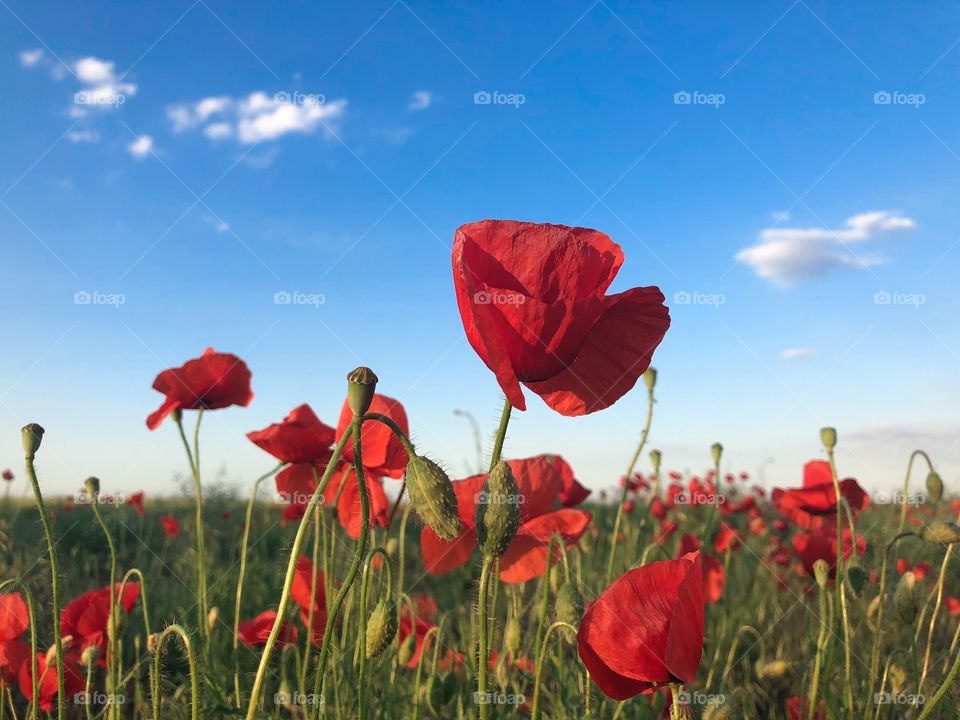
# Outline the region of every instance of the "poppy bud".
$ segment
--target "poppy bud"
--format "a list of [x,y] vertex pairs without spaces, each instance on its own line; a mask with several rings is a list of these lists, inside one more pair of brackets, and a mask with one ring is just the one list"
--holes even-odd
[[212,634],[217,624],[219,617],[219,611],[218,607],[211,607],[208,613],[207,617],[207,621],[208,631]]
[[556,596],[554,607],[554,613],[556,621],[568,623],[574,627],[578,627],[583,614],[584,604],[582,596],[575,581],[571,580],[561,586]]
[[519,489],[510,467],[506,462],[501,460],[488,475],[476,506],[476,533],[479,546],[485,555],[499,558],[507,551],[519,527],[521,518],[519,503],[521,498]]
[[457,679],[454,673],[449,672],[437,675],[433,675],[430,680],[428,690],[429,703],[436,708],[446,706],[453,698],[456,694],[457,690]]
[[790,665],[787,661],[781,660],[775,660],[767,663],[758,662],[756,666],[757,677],[762,680],[778,680],[784,677],[790,669]]
[[99,649],[96,645],[92,645],[85,648],[81,654],[81,663],[83,666],[88,668],[93,666],[98,660],[100,653]]
[[403,641],[400,646],[398,653],[398,662],[402,665],[407,665],[413,657],[416,648],[415,641],[415,632],[411,631]]
[[928,474],[926,480],[926,485],[929,495],[935,502],[939,502],[943,495],[944,487],[943,481],[937,472],[931,470]]
[[[723,450],[723,446],[718,442],[711,445],[711,452],[714,463],[719,463],[722,455]],[[719,482],[720,478],[717,478],[716,481]]]
[[946,522],[938,521],[925,526],[918,533],[921,539],[925,542],[936,545],[949,545],[960,541],[960,526],[953,522]]
[[84,482],[84,486],[91,503],[96,501],[100,491],[100,480],[95,477],[88,477]]
[[829,578],[829,572],[830,568],[827,562],[822,559],[818,559],[813,564],[814,573],[817,584],[822,588],[825,587]]
[[181,407],[175,407],[171,412],[170,416],[173,421],[179,425],[182,421],[182,416],[183,412]]
[[894,605],[904,623],[910,625],[916,617],[918,610],[918,588],[915,575],[912,571],[908,571],[902,575],[894,593]]
[[348,382],[347,403],[354,415],[359,416],[367,412],[372,402],[376,389],[378,378],[370,368],[361,366],[349,373],[347,377]]
[[36,423],[32,423],[25,425],[22,429],[22,441],[25,455],[28,460],[32,460],[40,446],[44,432],[43,427]]
[[829,427],[825,427],[820,430],[821,441],[826,449],[831,450],[836,447],[837,439],[837,434],[835,428]]
[[405,479],[411,503],[423,522],[432,528],[437,535],[446,541],[454,541],[459,537],[460,523],[457,511],[458,506],[456,496],[451,481],[445,472],[434,461],[412,454],[407,465]]
[[366,659],[373,659],[383,653],[393,640],[397,631],[397,614],[394,604],[383,598],[377,604],[373,610],[367,623],[366,636]]
[[848,583],[855,594],[859,595],[868,579],[868,575],[864,568],[860,565],[859,561],[856,557],[851,557],[846,566],[846,575]]
[[645,385],[649,392],[653,390],[655,386],[657,377],[657,371],[654,367],[650,367],[643,373],[643,378]]
[[507,621],[504,631],[504,648],[506,652],[512,658],[516,657],[519,651],[521,642],[521,628],[520,623],[517,617],[511,616]]
[[159,643],[160,633],[152,633],[148,636],[147,643],[147,647],[148,653],[153,654],[156,652]]
[[649,456],[650,460],[655,472],[659,472],[661,464],[662,458],[661,451],[655,449],[650,452]]

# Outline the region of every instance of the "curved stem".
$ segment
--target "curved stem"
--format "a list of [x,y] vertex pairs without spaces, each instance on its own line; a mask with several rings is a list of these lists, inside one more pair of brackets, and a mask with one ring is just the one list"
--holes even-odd
[[945,552],[941,567],[936,589],[936,599],[934,609],[931,615],[927,637],[927,643],[920,677],[917,688],[917,694],[921,696],[928,671],[932,647],[932,642],[937,618],[942,601],[945,577],[947,568],[954,545],[952,544],[947,547]]
[[239,676],[239,627],[241,612],[241,602],[247,562],[247,553],[254,509],[259,488],[262,482],[276,474],[286,463],[281,462],[272,470],[256,479],[247,503],[244,526],[241,541],[239,573],[235,595],[235,601],[232,645],[234,670],[234,690],[236,706],[239,710],[242,706]]
[[[63,720],[65,709],[65,692],[62,639],[60,618],[61,610],[60,600],[59,567],[56,549],[56,543],[43,499],[35,469],[33,456],[28,455],[25,459],[27,473],[32,486],[42,525],[47,542],[49,559],[51,564],[52,602],[54,641],[56,656],[55,661],[58,691],[57,707],[58,719]],[[34,703],[38,702],[38,695],[34,694]],[[36,669],[33,676],[36,677]]]
[[654,392],[652,388],[648,390],[647,414],[640,440],[628,466],[611,536],[609,553],[605,577],[607,586],[611,583],[617,546],[617,540],[623,519],[625,503],[627,499],[630,481],[643,448],[647,441],[652,421],[654,398]]
[[[413,705],[413,713],[412,720],[419,720],[420,702],[420,689],[422,674],[422,669],[426,653],[424,649],[418,658],[417,669],[415,679]],[[440,633],[443,623],[442,619],[439,625],[429,628],[424,635],[421,648],[427,648],[432,635],[436,637],[436,646],[440,646]],[[415,625],[411,624],[411,632],[415,632]]]
[[536,720],[540,717],[539,704],[539,698],[543,667],[543,657],[546,653],[546,649],[551,633],[556,629],[560,627],[569,628],[575,635],[578,630],[568,623],[559,621],[550,625],[545,634],[540,644],[538,651],[538,657],[540,658],[537,663],[536,669],[534,689],[532,703],[531,720]]
[[110,576],[109,584],[110,590],[106,669],[109,717],[116,718],[119,714],[119,707],[114,696],[118,691],[119,673],[117,668],[119,643],[118,633],[119,629],[116,592],[117,554],[113,537],[102,516],[99,506],[99,498],[97,493],[92,493],[90,498],[91,506],[97,521],[106,537],[110,559]]
[[206,654],[209,635],[207,624],[208,608],[206,562],[203,519],[203,501],[199,457],[199,432],[203,414],[203,408],[198,411],[194,434],[194,443],[192,452],[183,427],[182,415],[176,414],[174,418],[190,465],[194,483],[195,499],[195,524],[196,542],[198,557],[198,580],[197,593],[198,631],[201,641],[201,651]]
[[909,486],[914,460],[918,455],[924,458],[930,471],[933,471],[933,465],[927,453],[919,449],[912,452],[909,459],[903,489],[903,494],[901,500],[901,511],[898,532],[903,532],[908,508]]
[[[548,544],[548,552],[546,562],[546,570],[542,578],[543,586],[537,630],[535,647],[539,649],[543,635],[549,609],[550,581],[551,563],[553,556],[553,550],[554,542],[558,542],[563,547],[563,539],[559,534],[555,534],[550,537]],[[537,663],[543,661],[541,657],[537,655]]]
[[879,597],[871,654],[869,684],[869,692],[867,698],[867,704],[873,701],[876,675],[879,668],[879,660],[880,642],[884,609],[887,576],[890,554],[894,546],[899,540],[909,536],[915,536],[915,532],[900,532],[888,542],[883,555],[880,577]]
[[277,617],[264,648],[251,690],[251,695],[245,720],[255,720],[257,713],[257,707],[263,687],[269,662],[289,606],[291,593],[296,567],[309,523],[310,517],[323,493],[339,461],[345,446],[352,436],[353,426],[347,428],[334,450],[323,476],[308,504],[291,548],[283,589],[277,610]]
[[829,623],[827,616],[827,592],[826,587],[819,587],[819,594],[820,628],[817,641],[817,649],[808,698],[808,720],[814,720],[820,675],[823,659],[823,655],[826,648]]
[[191,720],[200,720],[199,709],[199,688],[196,661],[189,637],[186,631],[180,625],[171,625],[162,631],[157,640],[154,659],[153,702],[153,720],[160,720],[161,695],[160,691],[161,665],[164,646],[170,635],[175,634],[180,637],[186,650],[189,666],[191,686]]
[[32,699],[30,705],[31,710],[30,715],[31,720],[36,720],[37,716],[39,701],[38,653],[37,630],[35,604],[32,592],[22,580],[15,578],[0,582],[0,594],[8,587],[17,586],[26,597],[31,641],[31,679]]
[[760,647],[760,661],[764,660],[766,654],[765,650],[764,637],[754,627],[747,625],[742,625],[735,633],[727,658],[725,666],[721,675],[721,684],[728,682],[729,673],[734,663],[736,651],[738,646],[740,635],[745,632],[749,632],[753,634],[757,641],[757,643]]
[[927,720],[930,716],[936,706],[949,691],[960,670],[960,654],[958,654],[947,676],[934,696],[925,706],[917,720]]

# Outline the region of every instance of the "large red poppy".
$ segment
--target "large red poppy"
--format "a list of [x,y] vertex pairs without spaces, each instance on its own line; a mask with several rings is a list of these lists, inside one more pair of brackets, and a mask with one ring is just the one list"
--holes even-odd
[[657,562],[628,571],[603,592],[587,610],[580,624],[577,638],[579,654],[594,681],[604,694],[618,701],[653,691],[666,684],[688,684],[695,679],[703,648],[704,620],[704,604],[699,552],[693,552],[677,560]]
[[[803,487],[787,489],[774,488],[771,497],[773,503],[784,517],[797,526],[806,529],[815,529],[827,525],[836,523],[837,501],[829,461],[815,460],[804,464]],[[863,510],[869,503],[869,497],[854,478],[847,478],[839,482],[841,496],[846,498],[853,512]]]
[[[366,474],[376,477],[387,477],[398,479],[403,476],[408,460],[407,454],[400,441],[391,429],[384,424],[376,421],[368,421],[363,424],[361,436],[362,464]],[[393,420],[405,434],[409,434],[409,427],[406,412],[400,401],[380,394],[375,394],[368,411],[386,416]],[[343,404],[336,431],[336,439],[339,440],[352,422],[353,414],[346,399]],[[343,458],[352,463],[354,459],[353,444],[351,441],[344,449]]]
[[624,261],[622,249],[606,235],[593,229],[501,220],[486,220],[461,226],[455,233],[452,257],[454,282],[460,314],[469,343],[495,375],[509,402],[521,411],[526,409],[521,383],[537,394],[555,411],[568,416],[582,415],[607,408],[629,391],[647,368],[671,321],[661,291],[655,287],[635,288],[609,296],[605,294]]
[[[810,707],[808,699],[797,696],[792,696],[785,701],[785,707],[790,720],[808,720]],[[814,720],[827,720],[827,715],[825,702],[822,698],[818,703],[814,716]]]
[[[58,678],[55,666],[55,660],[51,660],[49,670],[47,668],[47,653],[38,652],[39,706],[41,710],[48,712],[52,710],[54,701],[58,693]],[[65,694],[68,699],[73,697],[84,690],[85,684],[79,664],[80,653],[67,653],[63,661]],[[20,668],[18,680],[20,689],[25,698],[29,701],[33,700],[31,665],[28,652],[27,661],[23,662]]]
[[[553,535],[559,534],[568,546],[576,542],[587,528],[592,517],[589,512],[572,508],[555,508],[563,487],[563,479],[553,456],[541,455],[532,458],[508,461],[520,491],[521,524],[511,545],[500,561],[500,577],[506,583],[521,583],[543,575],[546,570],[549,540]],[[453,482],[461,525],[460,536],[454,541],[443,540],[427,525],[421,530],[421,550],[427,570],[432,573],[449,572],[467,561],[476,545],[475,518],[478,495],[483,491],[486,473]]]
[[[300,609],[301,620],[310,634],[312,645],[321,646],[327,620],[327,609],[324,573],[317,568],[315,590],[311,594],[311,584],[313,577],[314,567],[310,559],[301,556],[297,561],[291,592],[291,597]],[[313,623],[311,628],[310,621],[311,596],[313,593]]]
[[[804,533],[797,533],[791,540],[796,556],[801,562],[808,575],[814,576],[813,564],[820,558],[829,564],[830,570],[830,577],[834,577],[836,572],[838,546],[836,528],[832,526],[826,526]],[[851,556],[853,547],[851,531],[845,527],[842,532],[843,545],[842,556],[845,561]],[[858,555],[862,556],[866,550],[866,542],[862,535],[857,534],[856,539]]]
[[220,409],[233,405],[248,406],[254,397],[250,387],[251,373],[245,362],[234,354],[216,352],[213,348],[207,348],[201,357],[190,360],[180,367],[164,370],[154,379],[153,388],[166,396],[163,404],[146,419],[147,427],[153,431],[174,410]]
[[[81,595],[69,603],[61,612],[61,623],[63,637],[72,636],[71,647],[79,651],[95,645],[100,651],[100,663],[103,664],[107,649],[110,602],[110,587],[104,587]],[[115,596],[126,613],[130,613],[139,596],[140,590],[140,583],[127,583],[124,587],[122,599],[120,595],[121,584],[117,583],[114,588]]]
[[[722,597],[725,587],[725,571],[723,563],[716,558],[706,553],[701,552],[700,557],[702,572],[704,599],[706,605],[714,604]],[[682,536],[677,556],[682,557],[694,552],[701,550],[701,541],[695,536],[689,533]]]
[[[241,642],[252,647],[265,647],[277,617],[277,612],[273,610],[265,610],[251,620],[238,624],[238,637]],[[286,619],[281,625],[277,641],[277,646],[296,644],[298,634],[297,628]]]
[[30,658],[30,646],[19,639],[29,627],[29,617],[28,608],[20,593],[0,594],[0,686],[12,684],[16,679],[22,663]]
[[294,408],[280,423],[275,423],[261,430],[247,433],[247,437],[256,445],[284,463],[322,463],[321,471],[330,457],[335,437],[335,430],[321,421],[307,403]]
[[550,456],[562,479],[562,487],[559,499],[560,504],[565,507],[574,507],[585,501],[592,491],[581,484],[575,477],[572,467],[560,456]]

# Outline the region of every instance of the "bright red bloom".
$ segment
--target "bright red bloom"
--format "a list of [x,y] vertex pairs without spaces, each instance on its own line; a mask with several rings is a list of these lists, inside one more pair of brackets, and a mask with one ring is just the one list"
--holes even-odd
[[248,406],[254,397],[250,386],[251,374],[246,364],[237,355],[216,352],[213,348],[207,348],[201,357],[190,360],[180,367],[164,370],[154,379],[153,388],[166,396],[162,405],[147,418],[147,427],[152,431],[174,410],[220,409],[233,405]]
[[948,596],[945,600],[945,604],[949,614],[953,617],[960,615],[960,600],[956,597],[952,596]]
[[[837,502],[829,461],[816,460],[805,463],[804,470],[803,488],[786,489],[774,488],[772,492],[772,502],[784,517],[799,527],[806,529],[814,529],[836,522]],[[855,479],[847,478],[839,482],[841,496],[846,498],[853,512],[863,510],[869,503],[869,497]]]
[[13,481],[15,477],[13,471],[8,468],[2,471],[2,479],[8,482]]
[[133,506],[137,514],[142,518],[145,512],[143,503],[145,495],[143,491],[139,491],[132,494],[127,500],[127,505]]
[[160,518],[161,526],[164,534],[170,537],[177,537],[181,531],[181,526],[177,519],[171,516],[164,516]]
[[[703,588],[704,600],[707,605],[715,603],[722,597],[725,587],[725,572],[724,565],[717,558],[705,553],[700,554],[700,563],[702,568]],[[701,549],[701,543],[698,538],[688,533],[682,537],[678,551],[678,557],[682,557]]]
[[521,383],[540,396],[553,410],[568,416],[584,415],[610,406],[631,389],[649,365],[653,353],[669,327],[670,319],[662,294],[657,287],[636,288],[614,295],[605,294],[623,264],[623,250],[603,233],[591,229],[501,220],[487,220],[462,226],[455,232],[452,260],[457,301],[467,338],[484,363],[492,370],[508,400],[519,410],[527,409]]
[[[310,634],[312,644],[319,647],[322,643],[324,633],[327,621],[327,610],[324,573],[320,570],[316,569],[316,585],[312,586],[314,567],[310,559],[301,556],[297,561],[294,578],[291,590],[291,597],[300,609],[301,620]],[[313,623],[311,628],[310,621],[311,595],[313,594]],[[312,594],[311,586],[316,588]]]
[[31,645],[19,639],[11,639],[9,640],[0,640],[0,689],[4,686],[11,686],[17,681],[18,675],[23,663],[30,661]]
[[[586,511],[570,508],[553,509],[561,493],[563,480],[556,464],[550,459],[554,456],[541,455],[531,458],[508,461],[520,491],[521,525],[511,545],[500,561],[500,576],[504,583],[521,583],[543,575],[546,570],[549,540],[555,534],[559,534],[568,546],[577,542],[589,524],[593,514]],[[477,497],[483,490],[486,473],[453,482],[461,525],[460,537],[453,541],[442,540],[428,525],[421,530],[421,551],[427,570],[432,573],[449,572],[467,561],[476,545],[475,520]]]
[[559,499],[560,504],[564,507],[573,507],[578,505],[585,501],[592,491],[581,484],[575,478],[573,469],[565,459],[558,455],[549,456],[560,474],[562,479],[562,487]]
[[[809,714],[809,702],[806,698],[802,698],[797,696],[792,696],[785,701],[785,708],[788,714],[790,720],[808,720]],[[821,699],[814,714],[814,720],[827,720],[827,715],[825,701]]]
[[661,520],[666,517],[668,510],[662,500],[658,497],[654,497],[649,506],[650,515],[657,519]]
[[30,646],[19,639],[29,627],[28,607],[19,592],[0,595],[0,686],[12,684],[16,680],[21,664],[30,658]]
[[[262,612],[253,619],[239,624],[238,629],[238,637],[240,641],[252,647],[265,647],[277,617],[277,612],[273,610],[267,610]],[[297,628],[286,619],[281,625],[277,641],[277,645],[281,647],[287,645],[295,644],[298,636]]]
[[748,512],[756,508],[756,498],[753,496],[747,496],[737,502],[726,502],[718,504],[717,508],[721,514],[727,516],[744,512]]
[[[838,546],[836,528],[822,527],[807,533],[798,533],[792,539],[792,543],[796,556],[801,562],[808,575],[814,576],[813,565],[816,560],[821,559],[827,562],[830,567],[830,577],[835,577]],[[849,528],[842,531],[843,547],[842,553],[844,561],[848,559],[853,551],[852,538]],[[858,534],[856,538],[858,556],[862,556],[866,550],[866,543],[862,535]]]
[[[102,666],[107,649],[110,600],[110,587],[104,587],[81,595],[69,603],[61,612],[62,636],[72,636],[71,648],[81,651],[92,646],[98,647],[101,656],[99,661]],[[117,583],[114,588],[115,596],[125,614],[130,613],[140,594],[140,583],[127,583],[124,587],[122,599],[120,595],[121,584]]]
[[762,517],[757,516],[750,519],[748,523],[748,529],[750,533],[756,536],[761,536],[765,534],[767,530],[766,523]]
[[730,550],[736,549],[740,544],[739,534],[725,522],[721,522],[720,528],[714,537],[713,543],[714,551],[718,554],[722,554]]
[[309,405],[303,404],[293,409],[280,423],[275,423],[261,430],[247,433],[247,439],[282,462],[291,464],[310,463],[319,465],[321,473],[332,453],[332,446],[335,440],[335,429],[321,422]]
[[[379,478],[384,476],[397,479],[402,477],[408,461],[408,456],[397,436],[385,424],[375,421],[368,421],[363,424],[361,436],[362,454],[362,463],[366,474]],[[387,396],[375,394],[368,412],[386,416],[395,422],[405,434],[409,434],[409,427],[406,412],[401,402]],[[339,440],[352,422],[353,413],[345,399],[336,431],[336,439]],[[352,440],[344,449],[343,458],[351,463],[354,459]]]
[[402,612],[398,628],[398,633],[397,638],[398,646],[402,645],[411,632],[415,632],[415,648],[411,658],[406,662],[406,667],[414,669],[417,665],[421,654],[429,648],[430,642],[424,643],[425,635],[435,624],[424,619],[419,616],[416,617],[415,624],[411,622],[411,617],[409,612],[405,607]]
[[623,503],[623,512],[627,514],[631,514],[635,508],[635,502],[632,500],[628,500]]
[[609,586],[586,611],[578,631],[578,651],[593,680],[604,694],[616,700],[624,700],[639,694],[651,692],[668,683],[691,683],[695,678],[703,649],[704,603],[699,553],[694,552],[677,560],[656,562],[629,571]]
[[[48,671],[46,653],[38,652],[39,704],[40,709],[49,713],[53,708],[53,703],[58,693],[58,680],[55,660],[51,661]],[[79,653],[67,653],[64,658],[64,688],[66,696],[70,698],[84,690],[85,684],[79,664]],[[27,659],[20,666],[18,681],[21,692],[28,701],[32,701],[33,697],[31,667],[28,648]]]

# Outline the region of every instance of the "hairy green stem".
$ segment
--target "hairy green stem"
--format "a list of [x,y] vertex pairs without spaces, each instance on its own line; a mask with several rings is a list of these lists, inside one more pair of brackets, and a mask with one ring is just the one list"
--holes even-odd
[[167,640],[172,634],[178,635],[182,641],[187,655],[191,686],[191,720],[200,720],[199,709],[199,685],[196,661],[188,633],[180,625],[170,625],[161,632],[157,639],[154,656],[154,673],[152,693],[153,709],[153,720],[160,720],[161,696],[160,690],[163,650]]
[[543,666],[543,658],[546,653],[546,649],[551,633],[556,629],[562,627],[570,629],[575,635],[578,630],[568,623],[559,621],[550,625],[543,638],[538,649],[538,660],[536,668],[534,689],[532,703],[531,720],[538,720],[540,715],[539,700]]
[[197,620],[198,630],[201,642],[201,651],[205,658],[208,649],[209,633],[207,618],[209,612],[207,590],[206,556],[204,538],[203,513],[203,497],[200,471],[199,448],[199,432],[204,411],[202,407],[197,414],[197,419],[194,431],[194,442],[192,451],[183,427],[182,414],[175,413],[174,418],[189,462],[194,483],[195,501],[195,524],[196,542],[198,557]]
[[365,701],[366,693],[366,663],[367,646],[366,642],[367,622],[367,605],[368,583],[370,574],[370,567],[373,557],[380,555],[383,563],[386,567],[387,581],[387,597],[392,595],[392,567],[385,548],[377,546],[370,551],[364,563],[361,579],[360,604],[359,652],[358,711],[360,720],[364,720],[367,716],[367,710]]

